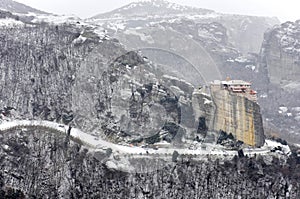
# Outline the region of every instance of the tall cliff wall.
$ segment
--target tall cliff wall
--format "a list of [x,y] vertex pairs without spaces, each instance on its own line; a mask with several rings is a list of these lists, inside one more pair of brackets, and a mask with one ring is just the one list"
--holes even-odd
[[261,66],[265,67],[268,71],[269,78],[271,83],[279,84],[284,85],[288,84],[292,82],[299,81],[300,71],[300,44],[299,46],[300,38],[300,19],[294,23],[292,22],[287,22],[277,26],[270,30],[265,33],[261,51]]
[[200,92],[194,92],[193,97],[193,106],[195,114],[195,118],[204,117],[209,130],[216,131],[222,130],[233,135],[236,139],[240,140],[249,145],[258,147],[264,145],[264,133],[263,128],[262,117],[260,112],[260,108],[258,104],[254,102],[249,100],[245,97],[239,96],[229,92],[226,90],[215,89],[211,89],[211,96],[206,95]]

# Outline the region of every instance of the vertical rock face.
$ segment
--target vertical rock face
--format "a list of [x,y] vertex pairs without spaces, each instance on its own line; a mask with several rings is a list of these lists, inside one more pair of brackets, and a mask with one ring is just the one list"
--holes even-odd
[[17,117],[31,119],[43,119],[54,121],[68,123],[72,120],[76,126],[80,126],[84,129],[87,126],[91,126],[91,124],[86,125],[88,119],[92,121],[96,119],[97,86],[98,80],[95,76],[101,74],[116,56],[122,55],[125,51],[118,42],[111,40],[102,40],[94,33],[83,28],[76,27],[75,25],[68,24],[56,26],[44,23],[46,24],[31,26],[22,26],[14,28],[1,27],[0,42],[1,49],[0,52],[0,109],[7,107],[13,108],[17,112]]
[[221,130],[231,134],[238,140],[242,141],[246,144],[258,147],[264,145],[264,134],[261,114],[259,105],[245,97],[239,96],[226,90],[211,89],[211,97],[199,92],[195,92],[193,95],[193,106],[196,118],[205,117],[208,128],[213,131],[217,131]]
[[262,65],[267,68],[269,75],[270,82],[276,84],[286,85],[292,82],[299,81],[300,71],[300,44],[299,46],[300,38],[300,22],[299,20],[294,23],[292,22],[287,22],[275,27],[269,31],[265,33],[264,40],[261,51]]
[[247,99],[246,97],[238,96],[229,92],[226,90],[212,90],[212,94],[214,102],[216,108],[213,125],[214,130],[222,130],[229,133],[232,133],[237,139],[242,141],[247,144],[254,146],[262,146],[264,143],[264,137],[262,121],[259,105],[256,103]]
[[[286,140],[294,142],[299,141],[299,130],[300,124],[297,117],[298,113],[297,108],[300,102],[300,44],[300,20],[293,22],[286,22],[280,25],[274,27],[265,33],[260,53],[258,66],[259,74],[263,74],[268,82],[256,84],[260,89],[263,97],[259,99],[261,105],[264,118],[269,121],[266,122],[267,129],[271,127],[276,129],[280,136]],[[285,111],[281,111],[279,107],[285,107]]]
[[[113,39],[101,38],[87,27],[80,27],[70,24],[56,25],[45,24],[30,26],[22,26],[14,28],[0,27],[0,113],[0,117],[8,116],[13,118],[42,119],[70,124],[87,132],[91,132],[105,136],[113,141],[119,141],[125,139],[133,139],[153,135],[170,126],[180,124],[180,100],[186,103],[185,108],[189,114],[189,101],[185,100],[185,92],[192,93],[194,86],[169,76],[160,77],[161,72],[149,63],[144,62],[143,58],[134,52],[126,52],[119,42]],[[185,122],[192,126],[193,122],[187,116]],[[13,114],[8,111],[13,109]]]

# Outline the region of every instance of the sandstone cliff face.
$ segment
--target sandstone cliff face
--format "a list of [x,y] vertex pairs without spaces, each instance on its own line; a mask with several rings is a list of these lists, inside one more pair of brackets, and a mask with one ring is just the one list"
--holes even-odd
[[261,117],[259,105],[256,103],[247,99],[247,98],[233,94],[225,90],[217,90],[211,89],[212,96],[216,109],[213,125],[214,130],[222,130],[229,133],[232,133],[237,139],[242,141],[247,144],[254,146],[262,146],[264,143],[264,137],[262,119]]
[[[210,130],[217,131],[221,130],[232,134],[236,139],[244,142],[249,145],[258,147],[264,145],[264,133],[261,113],[260,112],[260,108],[258,104],[244,97],[228,92],[227,90],[211,89],[211,97],[200,92],[196,92],[193,94],[195,114],[196,117],[204,117],[208,126]],[[196,101],[200,102],[199,105]]]

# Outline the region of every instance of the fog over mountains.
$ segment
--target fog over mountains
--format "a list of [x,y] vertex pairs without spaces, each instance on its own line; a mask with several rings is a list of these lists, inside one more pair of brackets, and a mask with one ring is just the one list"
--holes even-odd
[[0,198],[224,198],[300,198],[300,167],[299,133],[300,126],[299,37],[300,21],[280,23],[277,18],[224,14],[211,10],[178,5],[162,0],[143,1],[132,3],[118,9],[86,19],[50,14],[13,1],[0,0],[0,168]]

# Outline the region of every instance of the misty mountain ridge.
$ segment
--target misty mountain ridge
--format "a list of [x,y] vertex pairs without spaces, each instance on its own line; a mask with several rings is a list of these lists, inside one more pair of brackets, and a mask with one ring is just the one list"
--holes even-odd
[[8,11],[13,13],[20,14],[27,14],[31,13],[42,14],[46,14],[48,13],[31,7],[21,3],[11,0],[0,0],[0,9]]
[[146,17],[158,15],[180,15],[188,13],[191,14],[198,14],[202,15],[214,13],[214,11],[213,10],[198,8],[187,6],[185,6],[173,3],[163,0],[143,0],[145,1],[140,1],[131,3],[122,7],[106,13],[95,15],[97,16],[91,17],[94,18],[111,18],[126,17],[124,18],[133,17]]
[[[144,29],[150,29],[155,25],[159,26],[163,23],[167,23],[171,24],[176,23],[181,23],[184,27],[187,20],[186,29],[190,29],[189,20],[194,24],[194,32],[197,32],[197,24],[209,23],[213,23],[217,22],[226,28],[225,32],[228,37],[228,41],[241,52],[245,54],[252,52],[258,53],[263,39],[263,34],[268,29],[281,22],[275,17],[267,17],[253,16],[229,14],[223,14],[211,10],[180,5],[162,0],[146,1],[134,2],[113,11],[97,15],[88,20],[89,22],[102,25],[109,30],[112,29],[112,32],[125,32],[129,29],[133,29],[139,33],[136,34],[143,34]],[[208,28],[208,34],[211,34]],[[199,32],[202,36],[205,34]]]

